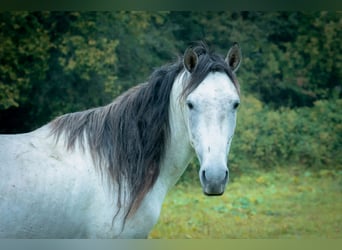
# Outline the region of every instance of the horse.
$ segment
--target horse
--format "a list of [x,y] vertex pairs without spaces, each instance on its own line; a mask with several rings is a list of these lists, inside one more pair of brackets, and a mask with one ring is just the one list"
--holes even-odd
[[188,47],[178,59],[153,71],[147,81],[129,89],[107,105],[87,110],[63,115],[35,130],[27,133],[7,135],[0,135],[0,238],[146,238],[158,219],[164,198],[180,177],[193,157],[197,155],[200,164],[199,177],[203,192],[207,196],[223,195],[229,178],[228,156],[236,124],[237,108],[240,102],[240,89],[235,73],[241,63],[241,49],[237,43],[233,44],[225,57],[209,49],[205,43],[197,43]]

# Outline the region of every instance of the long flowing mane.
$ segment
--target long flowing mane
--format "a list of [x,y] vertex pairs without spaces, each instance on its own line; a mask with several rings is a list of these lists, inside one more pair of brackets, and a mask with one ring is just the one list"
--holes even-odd
[[[106,106],[64,115],[51,122],[52,133],[58,141],[63,134],[68,150],[73,150],[76,146],[76,141],[82,149],[88,148],[95,164],[103,174],[107,173],[110,182],[115,183],[119,190],[117,199],[119,210],[121,206],[122,183],[126,183],[129,194],[123,198],[129,203],[129,208],[125,215],[125,219],[136,211],[145,195],[155,183],[160,173],[160,167],[168,141],[170,131],[169,118],[169,105],[172,86],[176,78],[184,69],[182,57],[177,62],[162,67],[154,71],[147,82],[132,88],[120,96],[113,102]],[[203,80],[209,72],[216,71],[226,72],[237,87],[237,82],[232,72],[222,57],[209,51],[206,45],[201,43],[192,49],[198,54],[199,61],[188,82],[184,84],[184,96],[192,92]]]

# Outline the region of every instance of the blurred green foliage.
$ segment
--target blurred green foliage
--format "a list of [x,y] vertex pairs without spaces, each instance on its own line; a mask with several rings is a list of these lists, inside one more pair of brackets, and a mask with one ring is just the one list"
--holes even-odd
[[[25,132],[41,126],[55,117],[64,113],[82,110],[108,103],[125,90],[139,83],[144,82],[155,68],[175,60],[192,41],[203,40],[220,53],[225,54],[233,42],[238,41],[243,51],[243,62],[238,74],[242,90],[242,104],[238,116],[238,122],[230,156],[230,166],[233,171],[245,171],[257,168],[269,168],[289,162],[310,167],[328,166],[341,168],[341,130],[342,28],[342,12],[172,12],[121,11],[113,12],[22,12],[0,12],[0,132],[5,133]],[[194,162],[184,176],[189,179],[197,171]]]
[[230,164],[232,168],[272,168],[286,164],[297,164],[308,167],[342,167],[342,158],[337,156],[341,153],[342,145],[342,117],[340,111],[342,108],[342,99],[336,99],[316,101],[311,108],[305,107],[293,109],[287,108],[283,108],[276,110],[272,110],[253,97],[249,96],[243,99],[243,104],[238,115],[238,122],[230,156]]
[[[0,12],[0,131],[8,133],[25,132],[41,126],[55,117],[64,113],[82,110],[109,103],[124,90],[146,80],[154,67],[160,66],[171,59],[170,55],[175,53],[171,37],[172,33],[164,28],[169,26],[165,21],[165,13],[133,12],[123,12]],[[161,34],[161,26],[165,34]]]

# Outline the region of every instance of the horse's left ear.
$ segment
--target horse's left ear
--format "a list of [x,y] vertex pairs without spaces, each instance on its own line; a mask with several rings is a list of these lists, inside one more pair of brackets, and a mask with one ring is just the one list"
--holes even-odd
[[198,61],[198,57],[196,53],[190,48],[189,48],[185,51],[184,56],[183,63],[186,69],[191,73],[192,73],[196,66]]
[[239,47],[238,43],[234,43],[232,47],[229,50],[225,60],[228,65],[229,65],[233,72],[236,72],[239,67],[240,66],[242,57],[241,52],[240,45]]

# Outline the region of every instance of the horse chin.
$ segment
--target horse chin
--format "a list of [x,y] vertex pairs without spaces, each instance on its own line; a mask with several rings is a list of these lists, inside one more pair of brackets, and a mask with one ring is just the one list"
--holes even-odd
[[203,187],[203,193],[207,196],[219,196],[223,195],[225,190],[225,186],[215,187],[211,187],[208,185],[204,186]]
[[224,194],[224,191],[220,193],[208,193],[205,191],[202,192],[207,196],[220,196]]

